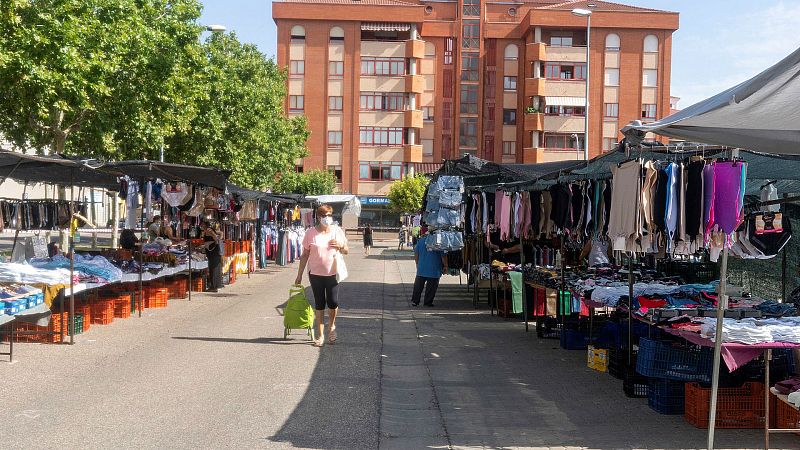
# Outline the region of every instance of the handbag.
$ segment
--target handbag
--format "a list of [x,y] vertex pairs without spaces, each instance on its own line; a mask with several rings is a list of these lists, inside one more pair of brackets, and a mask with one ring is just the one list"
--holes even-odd
[[338,283],[345,281],[349,275],[348,272],[347,267],[345,263],[344,258],[341,252],[337,251],[335,255],[335,260],[336,278]]

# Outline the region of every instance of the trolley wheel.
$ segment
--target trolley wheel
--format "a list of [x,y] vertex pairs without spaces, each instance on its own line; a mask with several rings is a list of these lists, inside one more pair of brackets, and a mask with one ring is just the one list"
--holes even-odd
[[283,339],[286,340],[287,340],[290,333],[290,332],[289,328],[284,328],[284,334]]

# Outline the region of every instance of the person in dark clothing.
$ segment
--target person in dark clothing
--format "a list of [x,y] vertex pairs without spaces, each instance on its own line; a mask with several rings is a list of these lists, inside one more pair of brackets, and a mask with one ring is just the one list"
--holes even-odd
[[446,253],[439,251],[429,251],[426,244],[427,238],[427,227],[421,227],[420,236],[414,249],[415,255],[415,261],[417,268],[415,281],[411,300],[413,306],[418,306],[424,289],[424,306],[433,307],[434,305],[433,301],[438,287],[441,276],[448,264]]
[[204,245],[208,261],[209,279],[208,292],[216,292],[222,287],[222,257],[220,251],[219,239],[217,234],[206,220],[201,223],[201,236],[205,242]]
[[499,232],[494,232],[490,233],[490,241],[488,245],[493,252],[491,258],[498,260],[507,264],[520,264],[521,259],[520,257],[521,247],[518,240],[510,241],[501,241]]
[[373,245],[373,231],[371,225],[367,224],[363,232],[363,243],[366,255],[368,256],[371,248]]

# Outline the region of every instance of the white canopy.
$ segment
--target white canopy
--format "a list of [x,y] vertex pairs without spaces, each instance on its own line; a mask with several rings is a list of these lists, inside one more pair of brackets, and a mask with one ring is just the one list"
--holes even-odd
[[553,106],[577,106],[581,107],[585,106],[586,102],[584,97],[576,97],[554,96],[546,96],[545,101],[546,105]]
[[637,144],[648,131],[670,137],[692,141],[747,149],[776,154],[800,154],[800,66],[800,48],[780,62],[752,78],[721,93],[656,122],[645,124],[634,122],[621,129],[630,143]]
[[341,194],[339,195],[330,195],[310,196],[306,196],[306,199],[314,200],[314,201],[319,204],[344,203],[344,212],[352,214],[359,217],[361,213],[361,203],[356,195],[348,194]]

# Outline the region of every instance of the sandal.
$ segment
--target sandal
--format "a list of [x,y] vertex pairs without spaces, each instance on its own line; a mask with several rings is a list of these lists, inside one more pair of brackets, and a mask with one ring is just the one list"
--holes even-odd
[[329,343],[333,344],[336,343],[337,339],[337,336],[335,328],[334,328],[329,331]]
[[313,345],[316,347],[323,347],[324,345],[324,336],[320,336],[319,338],[315,339],[314,338]]

